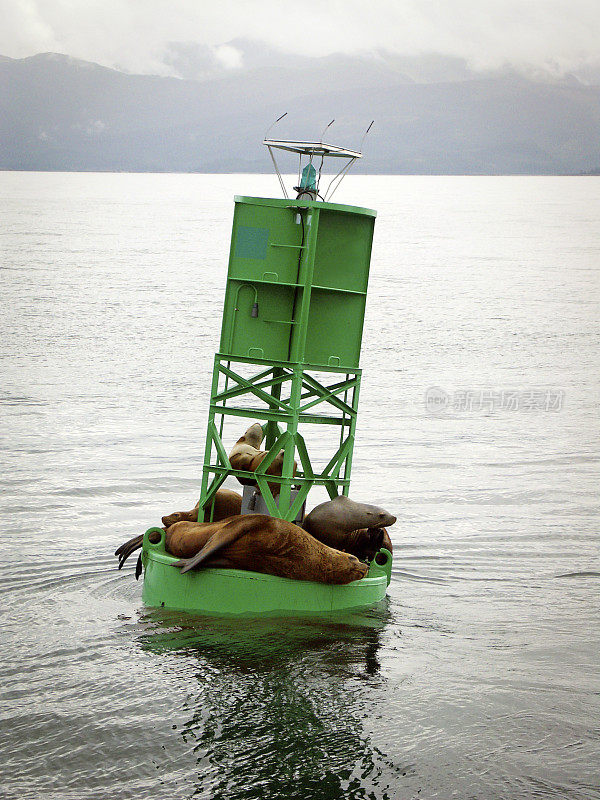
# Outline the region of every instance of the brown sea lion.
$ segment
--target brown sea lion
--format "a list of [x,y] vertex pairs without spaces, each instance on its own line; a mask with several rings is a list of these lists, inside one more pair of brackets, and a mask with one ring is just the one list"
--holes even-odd
[[[351,554],[342,552],[324,544],[293,523],[263,515],[238,515],[219,522],[208,523],[178,522],[166,529],[166,549],[172,554],[182,559],[175,564],[185,572],[201,564],[212,567],[244,569],[300,580],[306,580],[332,584],[344,584],[365,577],[369,567]],[[143,537],[135,537],[119,547],[115,553],[119,558],[119,570],[132,552],[141,547]],[[136,580],[142,572],[141,558],[136,566]]]
[[[240,514],[241,510],[242,498],[238,493],[225,488],[217,489],[214,504],[213,522],[216,522],[234,515]],[[114,553],[119,559],[119,568],[120,570],[130,554],[143,545],[143,534],[139,534],[119,547]],[[195,507],[187,512],[175,512],[162,518],[163,526],[167,527],[179,521],[189,521],[196,522],[198,517],[199,500]],[[140,558],[136,566],[136,580],[140,576],[142,567]]]
[[305,580],[331,584],[345,584],[364,577],[369,568],[352,555],[327,546],[293,523],[265,515],[252,514],[229,518],[218,523],[200,523],[178,522],[166,530],[166,548],[171,554],[182,558],[175,565],[185,572],[201,565],[250,570],[298,580]]
[[[216,491],[214,503],[213,521],[215,522],[241,513],[242,498],[240,494],[226,488],[221,488]],[[192,510],[185,512],[174,512],[166,516],[161,517],[163,526],[168,527],[173,524],[180,521],[187,521],[194,522],[198,521],[199,500],[196,505]],[[210,505],[206,512],[210,513]]]
[[[368,557],[378,543],[375,552],[382,546],[393,552],[390,538],[385,528],[396,523],[396,517],[379,507],[354,501],[344,495],[339,496],[317,506],[304,518],[303,527],[313,536],[329,546],[353,553],[360,558]],[[376,532],[382,530],[382,535]]]
[[[229,460],[232,468],[253,472],[257,469],[267,455],[267,451],[258,449],[263,441],[264,433],[262,426],[258,423],[254,423],[236,443],[229,454]],[[269,475],[282,475],[284,453],[283,449],[275,458],[265,472]],[[238,481],[243,485],[257,486],[256,481],[246,478],[238,477]],[[269,487],[274,496],[280,493],[280,485],[276,483],[268,483]],[[296,474],[297,464],[294,460],[293,474]]]

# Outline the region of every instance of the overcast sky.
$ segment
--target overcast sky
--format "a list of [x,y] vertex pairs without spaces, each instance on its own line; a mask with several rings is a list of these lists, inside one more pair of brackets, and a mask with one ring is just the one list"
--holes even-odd
[[18,58],[41,52],[54,51],[130,71],[170,74],[163,60],[169,42],[197,42],[211,47],[219,60],[228,68],[243,66],[239,51],[222,45],[237,37],[261,39],[283,50],[310,55],[371,50],[381,48],[405,55],[433,52],[463,57],[475,68],[493,68],[508,63],[518,67],[542,67],[558,73],[600,61],[600,0],[399,0],[0,0],[0,54]]

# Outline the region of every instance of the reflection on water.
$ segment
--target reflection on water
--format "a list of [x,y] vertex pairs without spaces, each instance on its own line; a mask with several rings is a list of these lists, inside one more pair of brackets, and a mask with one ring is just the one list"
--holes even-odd
[[213,618],[183,621],[177,613],[149,612],[143,619],[153,629],[137,638],[143,651],[191,660],[195,663],[184,707],[186,722],[178,731],[195,756],[194,796],[221,798],[368,798],[375,789],[378,797],[388,797],[390,774],[399,770],[372,744],[362,722],[373,713],[371,694],[385,691],[385,680],[380,674],[378,655],[382,630],[390,616],[385,602],[381,608],[367,613],[320,620],[284,618],[256,619],[244,621]]

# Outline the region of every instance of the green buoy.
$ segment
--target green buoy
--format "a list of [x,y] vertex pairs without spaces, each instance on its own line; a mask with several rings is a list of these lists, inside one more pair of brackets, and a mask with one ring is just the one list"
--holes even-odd
[[[328,199],[351,164],[362,155],[358,152],[323,143],[265,139],[284,193],[284,199],[236,197],[219,351],[214,360],[198,519],[211,521],[215,494],[229,476],[256,482],[267,514],[291,521],[298,519],[311,487],[324,486],[331,498],[349,492],[361,373],[359,364],[373,234],[376,212],[370,209],[331,203]],[[384,597],[391,573],[391,554],[381,549],[364,579],[342,586],[325,585],[239,570],[207,568],[182,574],[171,565],[177,560],[165,552],[164,535],[154,544],[147,538],[153,527],[144,537],[142,560],[144,567],[143,600],[149,605],[211,613],[329,612],[372,605]],[[263,423],[268,454],[255,472],[232,469],[222,435],[226,417]],[[337,444],[324,468],[317,469],[311,461],[303,432],[307,426],[324,425],[338,429]],[[289,151],[300,156],[297,198],[289,198],[274,156],[273,150]],[[343,166],[320,198],[321,169],[325,158],[341,159]],[[284,451],[282,476],[266,475],[266,471],[280,451]],[[268,484],[280,485],[277,498]]]

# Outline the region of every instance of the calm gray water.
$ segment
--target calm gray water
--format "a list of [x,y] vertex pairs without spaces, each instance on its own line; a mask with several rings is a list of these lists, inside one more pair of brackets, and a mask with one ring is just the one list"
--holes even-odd
[[364,377],[351,497],[385,506],[399,516],[391,532],[397,552],[388,600],[378,609],[328,620],[218,620],[144,609],[131,563],[119,574],[112,553],[118,544],[197,500],[213,353],[218,342],[234,193],[280,196],[274,177],[255,176],[0,173],[2,494],[5,528],[0,585],[3,599],[0,659],[0,795],[8,800],[109,798],[414,799],[600,798],[600,661],[598,493],[600,421],[600,178],[349,177],[335,200],[378,208],[363,356]]

